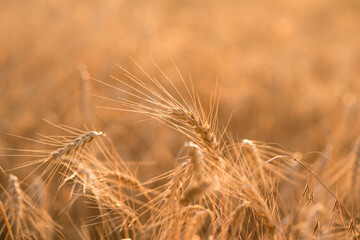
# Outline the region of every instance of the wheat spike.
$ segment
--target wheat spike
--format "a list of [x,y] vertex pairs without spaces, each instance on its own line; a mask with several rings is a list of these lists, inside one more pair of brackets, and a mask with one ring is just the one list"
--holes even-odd
[[191,167],[192,173],[196,181],[198,181],[202,179],[204,177],[205,173],[204,162],[203,158],[204,158],[203,154],[199,146],[195,144],[192,142],[187,142],[186,144],[185,142],[185,147],[187,147],[189,153],[187,154],[189,155],[192,168]]
[[200,117],[196,117],[194,113],[178,107],[173,109],[170,113],[171,115],[172,116],[181,121],[184,121],[196,131],[200,137],[200,138],[205,145],[206,146],[217,153],[219,153],[220,149],[220,144],[217,140],[216,136],[215,135],[212,131],[208,123],[203,121]]
[[85,144],[91,142],[95,137],[100,136],[104,136],[106,135],[102,132],[93,131],[89,132],[88,132],[78,137],[72,141],[68,143],[63,147],[58,149],[54,152],[51,153],[48,159],[48,160],[59,159],[64,156],[68,155],[72,152],[77,150],[84,146]]
[[197,185],[189,187],[184,193],[179,203],[182,205],[186,205],[188,204],[195,199],[209,190],[213,182],[204,180],[203,181],[198,183]]
[[123,174],[119,173],[110,173],[103,176],[106,178],[108,178],[116,181],[120,181],[121,183],[129,188],[135,189],[140,191],[144,191],[144,189],[140,182],[140,181],[135,178],[128,175]]
[[194,239],[198,230],[202,225],[206,216],[211,216],[212,214],[210,210],[202,210],[202,211],[195,212],[197,213],[192,218],[185,231],[185,238],[183,239],[190,239],[188,240]]
[[241,228],[245,215],[245,211],[248,206],[249,208],[249,202],[243,202],[235,208],[235,210],[231,213],[230,218],[230,220],[228,230],[228,234],[232,233],[232,238],[235,238],[236,235],[238,235],[238,229]]
[[14,175],[10,174],[9,177],[8,183],[9,195],[11,196],[12,200],[13,211],[17,219],[18,218],[22,218],[23,214],[23,195],[22,191],[18,182],[18,178]]

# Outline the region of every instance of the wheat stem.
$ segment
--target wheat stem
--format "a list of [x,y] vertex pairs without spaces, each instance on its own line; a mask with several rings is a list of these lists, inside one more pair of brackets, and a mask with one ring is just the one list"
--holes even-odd
[[2,201],[0,201],[0,210],[5,222],[6,226],[7,230],[8,228],[8,233],[10,237],[11,240],[14,240],[14,237],[9,223],[8,219],[6,215],[6,213],[4,209]]

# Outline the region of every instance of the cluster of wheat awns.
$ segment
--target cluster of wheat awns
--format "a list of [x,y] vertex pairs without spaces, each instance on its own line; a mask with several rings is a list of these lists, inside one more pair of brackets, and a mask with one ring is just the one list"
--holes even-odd
[[[220,129],[217,119],[219,101],[216,95],[210,105],[210,113],[206,115],[198,97],[181,77],[185,90],[182,94],[162,71],[163,78],[170,84],[169,90],[156,79],[149,76],[148,84],[126,71],[127,80],[114,79],[127,89],[94,80],[125,93],[124,97],[114,101],[121,104],[119,110],[139,112],[158,120],[188,137],[181,152],[180,162],[175,169],[144,182],[140,182],[117,153],[109,138],[103,132],[93,131],[84,132],[65,126],[56,126],[71,135],[71,137],[61,136],[46,137],[38,142],[58,147],[54,152],[36,151],[44,156],[38,160],[21,166],[38,165],[34,172],[39,168],[43,168],[42,173],[26,190],[22,190],[17,178],[13,175],[8,175],[9,183],[1,197],[1,221],[0,238],[5,239],[39,239],[64,238],[62,227],[52,220],[39,199],[33,200],[39,191],[34,189],[58,184],[58,191],[67,184],[71,186],[70,196],[71,202],[63,209],[70,209],[75,202],[85,198],[89,208],[95,209],[95,214],[78,230],[79,238],[118,239],[122,238],[143,239],[296,239],[322,238],[332,239],[355,238],[359,236],[359,186],[358,181],[359,147],[354,148],[352,159],[341,172],[337,174],[337,179],[344,179],[340,195],[333,190],[336,183],[324,183],[319,175],[303,162],[300,154],[293,154],[279,147],[245,139],[237,142],[225,129]],[[354,169],[349,181],[347,171]],[[60,182],[54,183],[57,178]]]

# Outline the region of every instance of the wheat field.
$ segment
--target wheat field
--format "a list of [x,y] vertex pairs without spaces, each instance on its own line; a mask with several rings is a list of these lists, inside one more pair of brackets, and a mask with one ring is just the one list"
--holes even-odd
[[161,239],[187,240],[264,239],[360,239],[360,4],[357,0],[303,1],[215,1],[115,0],[70,2],[37,0],[32,2],[2,1],[0,10],[0,239],[8,240],[21,239],[130,239],[134,240]]

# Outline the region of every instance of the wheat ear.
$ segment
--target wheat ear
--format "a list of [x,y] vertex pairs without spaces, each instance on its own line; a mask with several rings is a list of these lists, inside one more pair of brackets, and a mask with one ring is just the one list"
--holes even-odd
[[185,231],[185,238],[183,239],[193,239],[194,236],[196,236],[196,233],[198,229],[202,226],[204,220],[207,215],[211,216],[212,215],[211,211],[207,209],[208,210],[199,211],[194,215]]
[[140,181],[133,177],[120,173],[110,173],[103,176],[106,178],[112,179],[116,181],[120,181],[123,185],[129,188],[137,190],[141,192],[145,191],[144,190],[143,186],[141,185]]
[[14,213],[16,217],[16,218],[21,219],[23,216],[23,195],[22,191],[18,182],[18,178],[14,175],[10,174],[9,177],[8,183],[9,183],[8,187],[9,191],[9,194],[12,199],[12,204]]
[[216,137],[212,130],[207,122],[202,120],[201,118],[196,116],[193,112],[187,110],[179,107],[175,108],[174,107],[170,113],[174,118],[181,122],[183,121],[193,128],[200,138],[205,145],[206,146],[217,153],[221,152],[220,151],[220,143],[218,142]]
[[203,157],[204,158],[203,154],[199,146],[190,141],[190,142],[185,143],[185,147],[187,147],[188,151],[188,156],[189,154],[191,164],[192,176],[194,176],[195,180],[198,181],[204,178],[205,172],[204,161]]
[[63,147],[58,149],[50,154],[48,161],[50,160],[59,159],[64,156],[68,155],[84,146],[85,144],[89,143],[96,137],[101,136],[105,136],[104,132],[91,131],[81,135],[72,141],[68,143]]
[[212,182],[211,181],[203,180],[196,185],[189,187],[184,193],[182,197],[179,202],[182,206],[189,204],[191,202],[197,198],[201,195],[207,192],[210,188],[212,184]]
[[245,211],[248,206],[249,208],[249,202],[243,202],[235,208],[235,210],[231,213],[230,218],[230,220],[228,230],[228,234],[232,233],[232,238],[236,238],[234,237],[239,234],[237,234],[239,228],[241,228],[245,215]]

